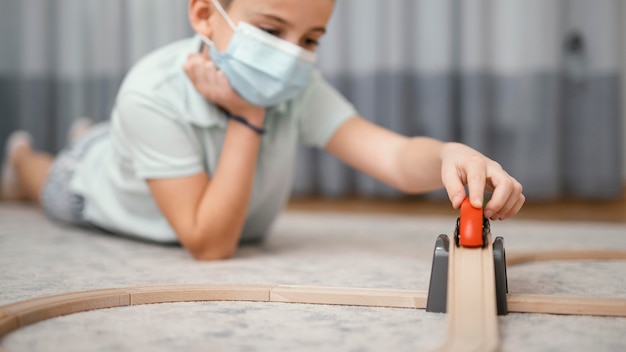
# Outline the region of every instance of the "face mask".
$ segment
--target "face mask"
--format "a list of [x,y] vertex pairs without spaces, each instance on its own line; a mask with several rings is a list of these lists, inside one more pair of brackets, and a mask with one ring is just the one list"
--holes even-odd
[[203,40],[209,47],[211,58],[218,68],[225,74],[234,90],[243,98],[254,105],[265,107],[274,106],[292,99],[302,94],[308,85],[315,61],[316,56],[314,52],[308,51],[294,44],[278,38],[256,27],[244,22],[239,22],[237,28],[217,0],[213,0],[214,5],[233,30],[234,34],[225,52],[220,52],[211,40],[203,36]]

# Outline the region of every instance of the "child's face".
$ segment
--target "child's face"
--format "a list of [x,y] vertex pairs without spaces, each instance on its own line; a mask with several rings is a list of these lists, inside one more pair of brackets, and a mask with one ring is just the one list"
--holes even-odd
[[[282,39],[300,46],[311,51],[315,51],[320,40],[324,33],[334,7],[334,0],[234,0],[226,11],[236,25],[240,21],[246,22]],[[226,50],[233,34],[232,30],[222,16],[215,9],[209,0],[209,16],[205,35],[212,39],[220,51]]]

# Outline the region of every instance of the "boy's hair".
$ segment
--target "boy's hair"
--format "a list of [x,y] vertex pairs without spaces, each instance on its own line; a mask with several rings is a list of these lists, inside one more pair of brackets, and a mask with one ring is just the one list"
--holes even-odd
[[219,0],[223,7],[223,8],[227,10],[234,0]]
[[227,10],[231,4],[234,0],[219,0],[225,10]]

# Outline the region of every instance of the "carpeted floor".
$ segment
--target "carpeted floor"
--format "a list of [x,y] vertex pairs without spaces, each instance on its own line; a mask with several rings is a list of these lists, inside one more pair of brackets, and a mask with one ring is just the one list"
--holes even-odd
[[[0,305],[35,297],[88,289],[183,283],[257,283],[427,290],[434,242],[438,233],[452,233],[456,218],[437,217],[286,212],[278,221],[266,243],[241,248],[234,259],[221,262],[196,262],[180,247],[149,244],[85,230],[64,227],[50,222],[33,207],[0,203]],[[1,345],[9,351],[303,351],[409,351],[434,349],[444,341],[446,333],[446,316],[421,310],[246,302],[199,302],[139,306],[93,311],[56,318],[21,329],[4,338]],[[510,314],[499,318],[503,351],[626,351],[626,318],[585,317],[532,314]],[[508,268],[509,291],[513,293],[588,295],[626,298],[626,262],[542,262]],[[492,234],[505,237],[506,251],[558,249],[626,249],[626,225],[543,222],[511,220],[492,224]]]

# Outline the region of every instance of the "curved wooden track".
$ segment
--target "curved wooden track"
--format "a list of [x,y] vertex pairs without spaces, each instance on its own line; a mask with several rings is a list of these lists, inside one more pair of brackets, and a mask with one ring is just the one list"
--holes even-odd
[[562,250],[556,251],[532,251],[509,254],[507,254],[507,266],[536,262],[565,260],[569,261],[572,260],[626,260],[626,251],[620,250]]
[[[106,289],[68,293],[32,299],[6,305],[0,307],[0,339],[9,333],[25,326],[54,317],[91,310],[147,304],[195,301],[247,301],[342,305],[425,309],[428,292],[408,290],[347,288],[244,284],[202,284],[200,285],[171,285]],[[605,298],[543,295],[508,294],[507,299],[509,312],[564,314],[626,317],[626,298]],[[507,262],[511,265],[536,261],[594,259],[598,260],[615,259],[626,259],[626,251],[556,251],[508,255]]]

